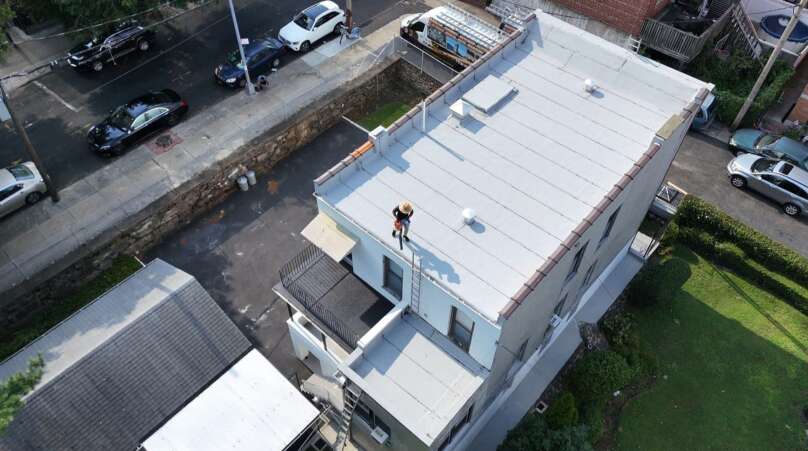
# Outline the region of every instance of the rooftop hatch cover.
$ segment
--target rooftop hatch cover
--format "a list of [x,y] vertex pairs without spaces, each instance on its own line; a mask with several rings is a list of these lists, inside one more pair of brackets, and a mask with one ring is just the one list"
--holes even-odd
[[507,83],[499,79],[492,75],[488,75],[479,83],[473,88],[464,94],[462,98],[464,100],[487,114],[502,100],[516,90]]

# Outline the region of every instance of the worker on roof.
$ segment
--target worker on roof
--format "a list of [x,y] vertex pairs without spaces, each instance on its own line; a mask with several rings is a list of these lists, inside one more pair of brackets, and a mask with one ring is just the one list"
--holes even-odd
[[403,201],[391,211],[395,219],[394,228],[392,235],[395,239],[397,232],[401,233],[404,240],[409,242],[408,234],[410,223],[410,219],[414,213],[411,203],[407,201]]

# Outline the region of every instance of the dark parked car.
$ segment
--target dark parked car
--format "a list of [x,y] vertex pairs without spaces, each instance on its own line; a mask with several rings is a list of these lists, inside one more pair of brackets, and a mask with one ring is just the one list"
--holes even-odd
[[[255,79],[259,74],[267,73],[270,69],[280,66],[280,59],[286,52],[286,48],[280,40],[272,38],[265,38],[252,41],[244,47],[244,52],[251,78]],[[230,87],[243,87],[246,83],[246,77],[240,54],[237,49],[228,54],[226,62],[216,67],[214,71],[215,80],[220,84]]]
[[808,146],[785,136],[776,135],[753,129],[740,129],[734,133],[729,142],[730,149],[736,154],[743,153],[750,153],[770,158],[787,161],[800,167],[800,168],[808,170]]
[[188,104],[175,92],[168,89],[152,92],[134,99],[126,104],[115,108],[105,120],[91,128],[88,133],[88,139],[91,149],[99,153],[107,155],[120,155],[131,145],[167,127],[175,125],[188,110]]
[[150,49],[154,40],[154,32],[139,25],[135,22],[130,21],[121,24],[104,33],[97,35],[90,40],[73,48],[68,52],[67,61],[70,66],[78,70],[91,70],[99,72],[108,64],[117,64],[118,59],[128,54],[136,51],[145,52]]

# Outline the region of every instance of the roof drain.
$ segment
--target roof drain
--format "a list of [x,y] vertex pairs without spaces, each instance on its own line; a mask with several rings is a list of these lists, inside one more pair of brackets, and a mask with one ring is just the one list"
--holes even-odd
[[465,224],[470,225],[474,224],[474,223],[476,219],[476,213],[473,209],[469,208],[465,208],[462,212],[462,214],[463,220]]

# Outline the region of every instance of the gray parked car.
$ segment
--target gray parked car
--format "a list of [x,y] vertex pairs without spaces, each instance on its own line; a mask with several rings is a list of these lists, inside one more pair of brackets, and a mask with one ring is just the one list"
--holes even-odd
[[783,211],[790,216],[796,216],[802,213],[808,213],[808,172],[788,162],[771,159],[750,154],[745,154],[735,158],[728,164],[727,169],[731,184],[738,188],[748,187],[779,203],[783,207]]
[[33,204],[40,200],[46,192],[46,187],[40,173],[32,162],[28,162],[17,165],[0,169],[0,218],[27,204]]

